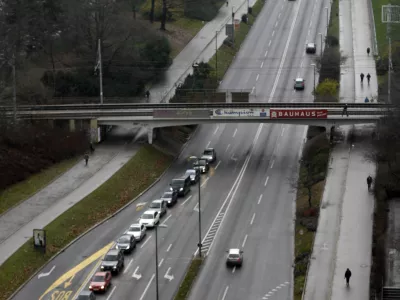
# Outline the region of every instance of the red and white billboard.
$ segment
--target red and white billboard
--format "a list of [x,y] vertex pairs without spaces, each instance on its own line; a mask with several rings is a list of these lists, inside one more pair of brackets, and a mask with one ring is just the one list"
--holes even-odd
[[324,109],[270,109],[270,118],[273,119],[308,119],[306,118],[313,119],[326,119],[328,114],[328,110]]

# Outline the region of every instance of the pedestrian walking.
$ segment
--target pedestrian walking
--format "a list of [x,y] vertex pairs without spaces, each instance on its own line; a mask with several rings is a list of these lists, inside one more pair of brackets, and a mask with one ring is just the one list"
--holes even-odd
[[344,114],[346,114],[348,118],[349,116],[348,111],[348,107],[346,103],[343,108],[342,115],[343,118]]
[[226,0],[226,6],[230,5],[229,4],[228,0],[227,2]]
[[347,269],[344,276],[345,277],[347,286],[349,286],[350,276],[351,278],[352,274],[350,270],[349,269],[348,267]]
[[84,158],[85,162],[85,166],[87,166],[88,165],[89,155],[88,153],[85,153]]
[[370,48],[368,46],[367,50],[367,54],[369,57],[370,52]]
[[369,175],[367,178],[367,182],[368,192],[370,190],[373,180],[371,176]]
[[360,75],[361,81],[361,83],[363,83],[364,75],[362,72]]
[[149,99],[150,95],[150,93],[148,89],[145,93],[146,98]]
[[367,77],[368,84],[369,86],[370,82],[371,75],[368,73],[366,77]]

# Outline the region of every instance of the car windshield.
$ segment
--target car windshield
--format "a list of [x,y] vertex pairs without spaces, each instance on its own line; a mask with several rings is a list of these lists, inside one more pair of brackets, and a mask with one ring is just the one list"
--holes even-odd
[[136,226],[132,226],[134,227],[130,227],[129,231],[135,232],[139,232],[140,230],[140,228]]
[[163,198],[171,198],[172,196],[172,192],[165,192],[162,197]]
[[231,259],[238,259],[239,257],[239,255],[237,254],[230,254],[229,257]]
[[92,281],[95,282],[103,282],[105,278],[103,277],[105,276],[94,276]]
[[297,78],[296,83],[302,83],[304,81],[302,79],[298,79]]
[[181,187],[183,185],[184,181],[182,180],[173,180],[172,184],[170,185],[173,187]]
[[196,165],[194,166],[205,166],[206,165],[206,161],[204,160],[200,160],[194,164]]
[[153,219],[153,215],[151,214],[144,214],[142,217],[142,219]]
[[118,239],[118,243],[129,243],[130,241],[130,237],[126,236],[123,236]]
[[154,203],[151,203],[149,207],[152,208],[160,208],[161,204],[160,206],[161,203],[157,202],[152,202]]
[[111,255],[109,254],[104,257],[104,261],[117,261],[117,255]]
[[205,150],[204,153],[204,155],[208,155],[212,156],[213,155],[213,151],[211,150]]
[[195,175],[196,174],[195,170],[187,170],[186,173],[186,175]]

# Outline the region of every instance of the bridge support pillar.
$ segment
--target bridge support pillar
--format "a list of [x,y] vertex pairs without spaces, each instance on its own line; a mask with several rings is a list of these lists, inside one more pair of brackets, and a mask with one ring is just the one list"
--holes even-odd
[[96,143],[100,142],[99,141],[98,126],[97,119],[91,119],[90,122],[90,129],[89,133],[90,141]]
[[151,144],[153,143],[153,138],[154,128],[150,126],[147,127],[148,135],[148,143]]
[[71,119],[73,120],[69,120],[69,128],[71,132],[73,132],[77,129],[76,128],[75,120]]
[[325,129],[326,127],[326,132],[327,138],[331,144],[333,142],[334,130],[335,127],[333,126],[326,126]]

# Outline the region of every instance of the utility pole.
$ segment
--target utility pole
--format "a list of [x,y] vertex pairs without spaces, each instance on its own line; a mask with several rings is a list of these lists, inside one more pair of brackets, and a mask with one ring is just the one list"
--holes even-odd
[[391,103],[391,79],[392,59],[392,55],[391,36],[390,38],[391,30],[391,7],[389,6],[388,20],[387,27],[388,46],[389,50],[388,48],[388,103]]
[[198,189],[198,206],[199,213],[198,211],[199,229],[199,240],[198,245],[199,253],[199,257],[202,257],[202,245],[201,228],[201,178],[199,178]]
[[17,108],[16,83],[16,58],[14,53],[13,58],[12,70],[13,76],[13,112],[14,124],[16,124],[17,118]]
[[99,76],[100,94],[100,103],[103,104],[103,80],[102,65],[101,46],[101,39],[98,39],[97,59],[97,62],[94,70],[97,71],[95,70],[99,69]]
[[218,76],[218,52],[217,54],[218,50],[218,43],[217,39],[218,35],[218,31],[216,31],[216,37],[215,35],[216,45],[215,61],[216,76],[217,86],[219,81]]
[[235,6],[232,6],[232,41],[234,46],[235,42],[235,30],[234,19],[235,15],[234,10]]

